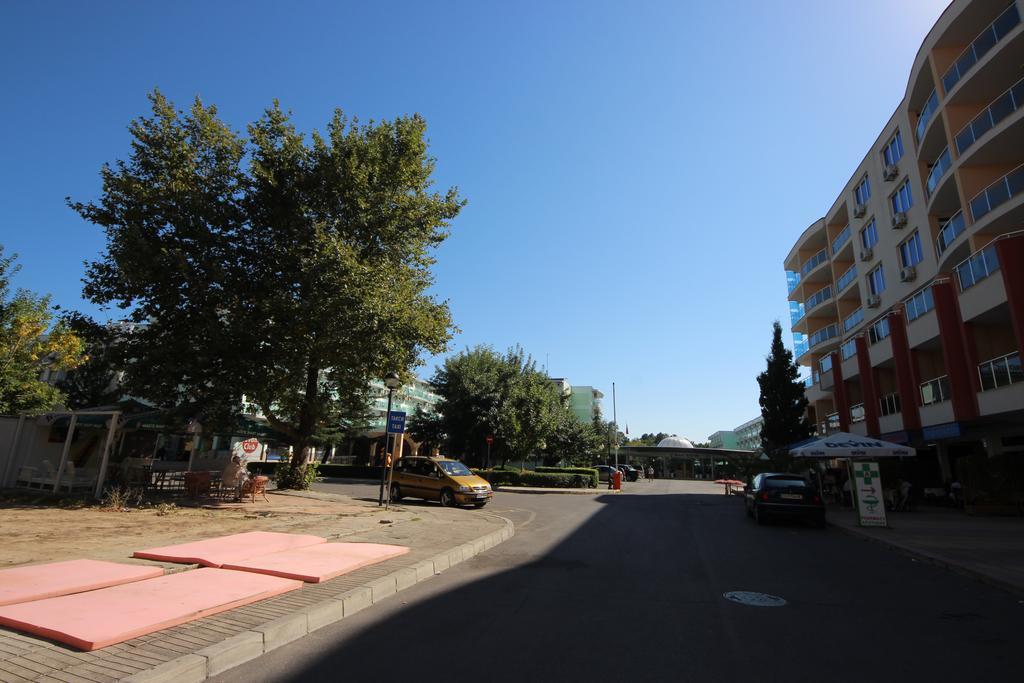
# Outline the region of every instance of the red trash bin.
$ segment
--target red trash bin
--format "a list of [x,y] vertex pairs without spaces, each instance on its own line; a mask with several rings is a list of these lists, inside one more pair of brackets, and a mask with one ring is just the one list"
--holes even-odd
[[621,490],[622,478],[622,474],[621,470],[616,469],[612,474],[612,485],[614,490]]

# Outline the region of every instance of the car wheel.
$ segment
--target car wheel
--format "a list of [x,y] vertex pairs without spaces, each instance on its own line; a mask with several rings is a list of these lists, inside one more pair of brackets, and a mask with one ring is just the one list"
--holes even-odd
[[392,484],[390,492],[390,499],[395,502],[401,501],[402,497],[401,490],[398,484]]
[[479,509],[483,508],[486,504],[487,503],[475,503],[473,504],[474,508]]
[[456,502],[454,494],[452,490],[448,488],[444,488],[440,493],[440,503],[445,507],[454,507]]

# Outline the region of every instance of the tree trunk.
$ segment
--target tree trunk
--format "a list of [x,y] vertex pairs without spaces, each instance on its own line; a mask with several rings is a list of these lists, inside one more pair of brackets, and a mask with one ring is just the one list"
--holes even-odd
[[293,451],[293,456],[290,464],[292,472],[292,480],[297,482],[303,480],[302,474],[309,461],[313,434],[317,423],[316,406],[318,391],[319,368],[311,359],[307,366],[305,397],[301,409],[296,438],[292,441]]

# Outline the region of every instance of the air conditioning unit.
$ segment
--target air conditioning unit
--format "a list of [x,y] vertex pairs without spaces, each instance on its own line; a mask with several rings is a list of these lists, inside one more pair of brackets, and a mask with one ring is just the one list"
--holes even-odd
[[879,307],[881,303],[881,298],[877,295],[870,295],[867,300],[867,306],[870,308],[875,308]]
[[905,212],[898,212],[894,214],[891,220],[891,224],[893,229],[899,229],[904,227],[907,223],[907,216]]
[[861,218],[865,216],[867,209],[866,205],[862,204],[857,204],[854,209],[854,218]]
[[913,266],[908,266],[900,269],[900,282],[910,282],[916,279],[916,268]]
[[869,247],[861,250],[860,253],[860,260],[864,262],[869,261],[873,258],[873,249]]
[[885,181],[891,181],[896,179],[899,173],[898,166],[894,164],[890,164],[885,166],[883,176]]

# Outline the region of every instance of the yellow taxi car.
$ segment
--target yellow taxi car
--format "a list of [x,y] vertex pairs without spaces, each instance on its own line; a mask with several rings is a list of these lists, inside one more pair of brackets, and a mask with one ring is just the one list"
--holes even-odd
[[400,501],[403,497],[420,498],[426,500],[439,500],[443,506],[470,505],[480,509],[489,502],[493,494],[489,483],[471,472],[462,462],[442,457],[431,458],[423,457],[404,457],[395,465],[390,492],[392,501]]

